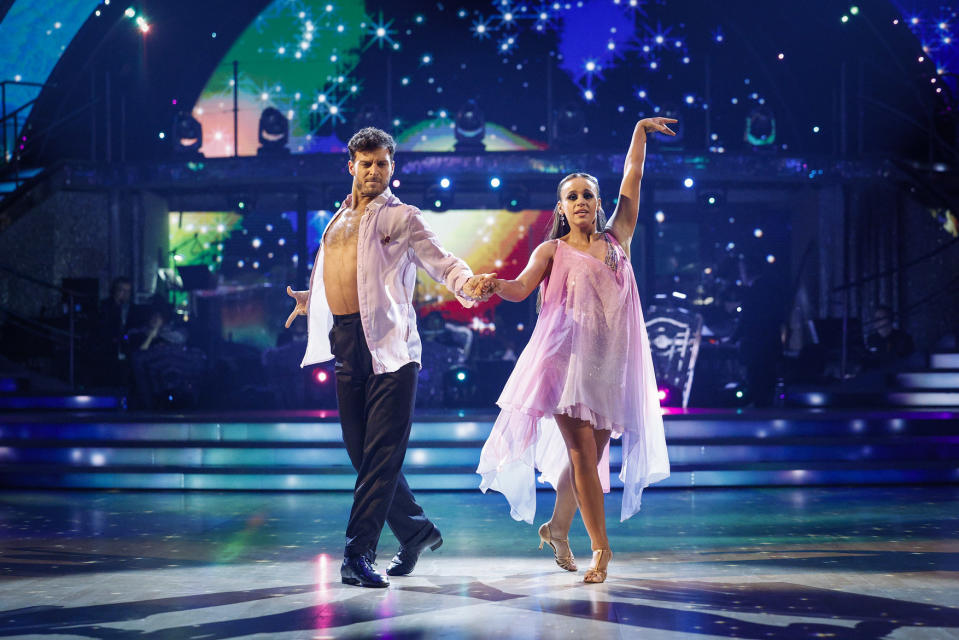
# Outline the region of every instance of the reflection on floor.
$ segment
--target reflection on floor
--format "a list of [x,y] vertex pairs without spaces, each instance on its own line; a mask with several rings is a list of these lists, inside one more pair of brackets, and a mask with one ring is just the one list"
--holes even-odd
[[[959,638],[959,486],[923,487],[649,490],[641,513],[624,524],[608,519],[614,557],[606,584],[585,586],[581,581],[589,556],[589,542],[579,521],[570,534],[581,570],[575,575],[558,569],[547,551],[538,551],[535,527],[512,521],[501,495],[466,492],[421,493],[419,500],[444,533],[444,547],[424,555],[412,577],[394,578],[388,590],[368,590],[340,585],[338,570],[350,497],[347,493],[161,493],[7,492],[0,495],[0,637],[29,638],[391,638],[805,638]],[[383,570],[396,545],[388,531],[381,540],[378,567]],[[539,521],[545,519],[552,505],[552,492],[540,492]],[[608,514],[619,513],[619,495],[607,497]]]

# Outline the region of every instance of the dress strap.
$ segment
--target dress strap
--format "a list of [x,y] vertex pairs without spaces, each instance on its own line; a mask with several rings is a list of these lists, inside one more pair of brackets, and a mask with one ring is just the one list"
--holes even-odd
[[614,245],[610,239],[608,231],[604,230],[603,233],[604,239],[607,244],[607,251],[604,262],[609,268],[615,272],[618,271],[619,261],[619,256]]

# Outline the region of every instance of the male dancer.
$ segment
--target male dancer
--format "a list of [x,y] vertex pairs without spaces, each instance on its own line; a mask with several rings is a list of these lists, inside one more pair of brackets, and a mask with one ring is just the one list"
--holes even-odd
[[463,292],[475,292],[489,277],[475,276],[464,262],[444,250],[416,207],[401,203],[387,188],[395,167],[393,137],[371,126],[356,133],[348,144],[353,189],[324,231],[307,291],[286,290],[297,302],[287,321],[287,328],[298,315],[308,315],[308,344],[301,367],[335,358],[337,396],[344,442],[357,475],[341,573],[342,583],[370,587],[386,587],[390,582],[371,567],[384,520],[401,543],[386,572],[391,577],[411,574],[421,552],[428,547],[435,550],[442,544],[441,534],[415,501],[401,470],[409,439],[421,351],[412,299],[417,264],[436,280],[445,284],[463,305],[470,308],[475,300]]

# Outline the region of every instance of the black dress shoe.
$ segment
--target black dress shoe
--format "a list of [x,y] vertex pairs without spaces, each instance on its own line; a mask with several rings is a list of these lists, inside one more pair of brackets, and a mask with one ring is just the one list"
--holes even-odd
[[345,557],[341,566],[341,583],[365,587],[378,588],[389,587],[389,580],[375,571],[370,562],[364,555]]
[[391,561],[386,573],[391,576],[403,576],[411,574],[421,553],[428,547],[434,551],[441,546],[443,542],[441,534],[439,530],[434,528],[433,533],[420,543],[412,545],[401,547]]

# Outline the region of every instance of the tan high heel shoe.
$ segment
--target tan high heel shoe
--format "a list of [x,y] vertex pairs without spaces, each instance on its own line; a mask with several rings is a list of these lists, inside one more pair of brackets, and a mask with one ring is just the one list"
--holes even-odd
[[605,581],[607,576],[607,568],[612,556],[611,550],[607,549],[593,550],[593,555],[592,566],[585,572],[584,579],[584,583],[601,583]]
[[[564,539],[552,538],[548,523],[544,523],[538,530],[540,541],[539,549],[543,548],[544,543],[549,545],[553,551],[557,565],[568,571],[575,572],[577,569],[574,558],[568,543],[568,539]],[[565,545],[566,554],[561,556],[557,547],[554,543],[560,543]]]

